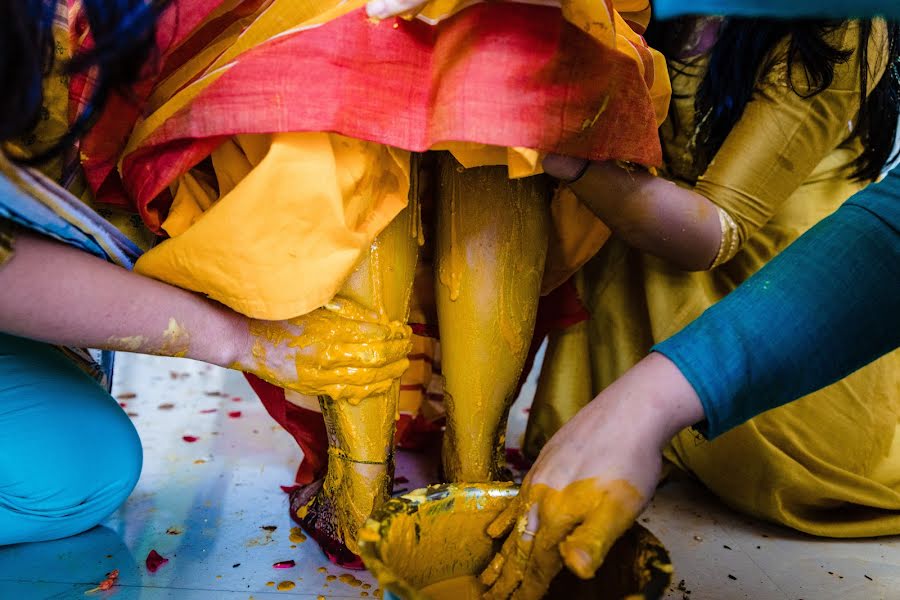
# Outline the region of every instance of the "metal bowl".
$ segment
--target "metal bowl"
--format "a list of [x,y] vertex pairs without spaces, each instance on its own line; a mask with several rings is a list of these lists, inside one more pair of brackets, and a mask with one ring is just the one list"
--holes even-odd
[[[428,585],[450,578],[481,573],[499,549],[500,543],[486,535],[486,528],[519,491],[514,484],[492,483],[488,484],[444,484],[417,490],[390,500],[372,515],[360,532],[359,547],[364,563],[380,582],[385,598],[403,600],[431,600],[421,590]],[[546,597],[573,600],[621,600],[625,599],[660,600],[671,581],[673,571],[668,553],[656,537],[642,526],[635,524],[612,548],[601,568],[593,579],[584,582],[565,570],[555,579]]]

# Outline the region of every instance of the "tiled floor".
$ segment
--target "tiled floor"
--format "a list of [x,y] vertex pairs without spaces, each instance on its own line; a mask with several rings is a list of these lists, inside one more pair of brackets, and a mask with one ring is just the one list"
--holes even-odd
[[[119,355],[116,390],[142,435],[146,461],[139,485],[126,504],[101,527],[68,540],[0,549],[0,600],[57,598],[178,599],[317,598],[360,598],[363,591],[371,595],[376,586],[364,573],[354,573],[358,581],[346,583],[335,577],[343,573],[325,561],[312,542],[292,544],[285,495],[278,486],[291,483],[298,456],[291,438],[271,421],[240,375],[191,362]],[[900,599],[900,539],[842,542],[814,540],[734,515],[691,482],[679,481],[664,485],[645,516],[646,524],[668,545],[676,566],[675,582],[667,598],[679,600],[783,599],[829,600]],[[84,596],[114,567],[120,571],[118,585],[109,591]],[[155,573],[149,573],[143,563],[152,548],[170,560]],[[294,568],[273,569],[274,562],[296,560]],[[296,584],[291,591],[277,591],[276,585],[287,580]],[[521,431],[521,415],[511,428]],[[196,442],[186,442],[182,436],[195,436]]]

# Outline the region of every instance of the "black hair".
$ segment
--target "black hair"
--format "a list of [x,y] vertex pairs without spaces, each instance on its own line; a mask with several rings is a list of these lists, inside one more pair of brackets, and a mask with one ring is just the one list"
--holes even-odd
[[[786,54],[788,82],[793,92],[805,97],[811,97],[827,89],[833,82],[836,65],[849,61],[854,52],[833,47],[828,41],[829,35],[847,25],[848,21],[820,20],[801,20],[791,21],[757,18],[727,18],[710,54],[708,68],[695,98],[697,121],[695,157],[697,166],[704,170],[741,116],[759,82],[776,64],[775,50],[785,39],[789,40]],[[871,93],[867,93],[870,78],[869,41],[872,35],[873,21],[860,21],[858,48],[860,110],[853,135],[861,139],[864,149],[853,165],[853,179],[870,182],[878,177],[883,167],[892,157],[900,112],[900,23],[887,21],[887,56],[871,63],[887,65],[886,71]],[[653,24],[648,34],[649,41],[668,56],[673,77],[681,75],[686,61],[674,57],[689,33],[689,20]],[[801,64],[806,76],[798,91],[794,66]]]
[[125,89],[137,81],[154,45],[156,22],[165,2],[160,0],[81,0],[82,14],[93,45],[87,50],[76,54],[64,65],[54,65],[54,51],[53,22],[58,0],[0,0],[0,80],[4,92],[0,97],[0,143],[29,133],[34,127],[41,113],[43,98],[42,81],[56,67],[69,75],[90,71],[95,81],[91,95],[84,109],[65,135],[54,142],[51,148],[27,161],[34,162],[45,160],[70,145],[92,125],[112,91]]

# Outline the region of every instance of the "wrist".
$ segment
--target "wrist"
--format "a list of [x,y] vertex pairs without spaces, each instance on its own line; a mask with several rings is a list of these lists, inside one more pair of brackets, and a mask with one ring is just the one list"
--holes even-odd
[[200,355],[192,357],[208,363],[227,368],[238,368],[248,363],[247,358],[252,350],[249,331],[249,319],[245,316],[220,305],[210,302],[211,310],[210,318],[207,323],[207,331],[201,337],[201,345],[198,349]]
[[705,414],[700,398],[690,383],[674,363],[662,354],[653,352],[639,363],[642,368],[642,375],[647,378],[651,386],[647,395],[649,407],[658,414],[659,439],[665,444],[679,432],[704,420]]
[[651,353],[603,391],[594,401],[605,405],[604,410],[614,411],[622,423],[627,423],[644,443],[657,445],[661,451],[678,432],[703,420],[705,416],[700,399],[688,381],[668,358],[658,353]]

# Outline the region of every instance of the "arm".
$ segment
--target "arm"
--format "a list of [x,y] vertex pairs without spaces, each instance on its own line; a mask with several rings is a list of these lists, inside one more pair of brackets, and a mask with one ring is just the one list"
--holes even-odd
[[900,5],[894,0],[792,0],[788,2],[781,0],[695,0],[691,2],[685,2],[678,0],[655,0],[653,4],[658,18],[665,19],[687,14],[721,14],[755,16],[767,16],[787,18],[814,17],[859,17],[881,15],[891,18],[900,18]]
[[[519,598],[540,598],[563,563],[580,577],[591,577],[616,539],[625,532],[651,498],[660,470],[662,449],[678,431],[707,417],[711,437],[760,413],[828,385],[900,345],[900,173],[863,192],[802,237],[748,281],[616,380],[555,434],[542,451],[513,506],[488,531],[498,536],[510,533],[500,555],[482,576],[493,598],[506,598],[521,579]],[[582,500],[570,510],[558,510],[575,491]],[[525,541],[535,544],[531,553],[515,552]],[[525,517],[525,526],[511,530],[518,519]],[[527,531],[537,532],[532,541]]]
[[719,211],[713,202],[692,190],[680,187],[669,181],[640,170],[630,171],[612,162],[592,162],[586,166],[584,160],[549,154],[543,161],[544,171],[569,183],[570,188],[582,202],[617,235],[637,249],[666,259],[684,270],[703,270],[709,268],[718,254],[722,238]]
[[226,367],[239,360],[241,345],[246,344],[247,328],[237,314],[191,293],[142,277],[87,254],[35,235],[21,233],[16,236],[14,253],[0,271],[0,329],[11,334],[57,344],[172,356],[179,355]]
[[[837,66],[831,87],[810,97],[802,85],[806,78],[800,66],[794,65],[795,92],[787,83],[786,62],[782,62],[761,79],[743,113],[692,190],[682,188],[647,173],[630,171],[611,163],[592,163],[585,169],[585,160],[551,155],[543,159],[546,172],[565,181],[580,200],[628,244],[669,261],[682,269],[697,270],[713,268],[733,257],[747,239],[766,224],[792,194],[809,178],[821,161],[848,137],[848,125],[858,114],[858,51],[851,60]],[[849,26],[834,34],[833,46],[856,50],[859,26]],[[880,53],[869,57],[880,62]]]
[[761,413],[794,400],[837,381],[900,345],[900,173],[862,192],[799,239],[747,281],[678,334],[653,348],[670,359],[698,393],[708,424],[707,436],[712,438]]
[[343,305],[320,309],[295,320],[266,322],[250,319],[192,293],[146,278],[64,245],[27,233],[16,235],[14,252],[0,268],[0,331],[56,344],[192,358],[213,364],[250,371],[271,382],[312,396],[326,390],[338,397],[366,396],[389,385],[407,367],[408,333],[405,328],[386,323],[354,307]]

